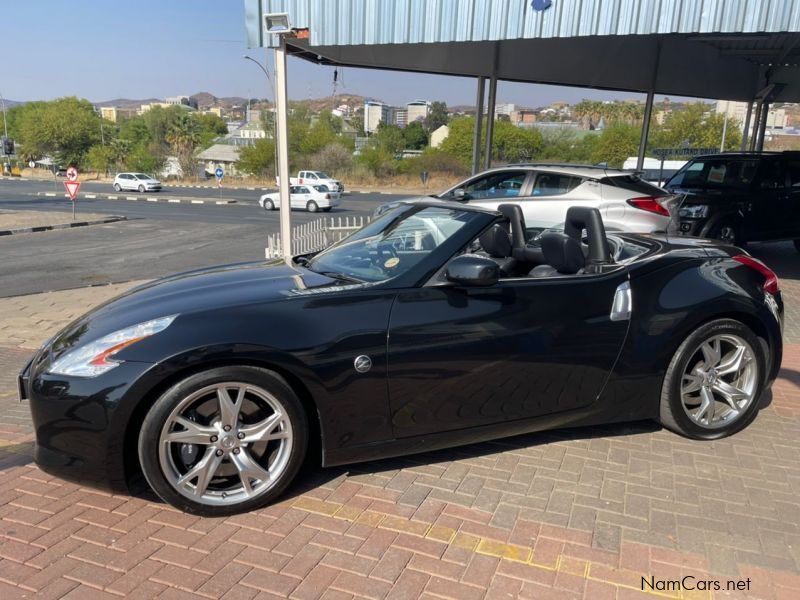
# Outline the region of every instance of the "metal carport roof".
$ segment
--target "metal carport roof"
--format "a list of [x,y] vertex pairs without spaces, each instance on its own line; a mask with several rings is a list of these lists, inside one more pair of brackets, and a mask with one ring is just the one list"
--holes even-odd
[[245,0],[247,40],[249,46],[271,45],[272,40],[264,40],[261,14],[287,12],[294,28],[307,31],[308,39],[287,39],[288,52],[318,63],[468,76],[494,76],[503,80],[750,101],[772,83],[770,101],[800,101],[800,2],[789,0],[553,0],[549,10],[533,10],[530,0]]

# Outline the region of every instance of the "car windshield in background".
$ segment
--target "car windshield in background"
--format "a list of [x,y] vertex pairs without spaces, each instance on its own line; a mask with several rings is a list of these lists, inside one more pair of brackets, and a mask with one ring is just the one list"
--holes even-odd
[[429,255],[470,221],[479,217],[481,213],[436,207],[426,207],[419,210],[409,210],[406,205],[389,211],[362,229],[314,257],[306,265],[310,270],[346,280],[376,282],[388,280],[403,274]]
[[667,194],[664,190],[642,179],[637,175],[619,175],[617,176],[608,176],[601,179],[600,183],[640,194],[647,196],[662,196]]
[[331,179],[331,178],[327,173],[323,172],[316,172],[318,178],[323,179]]
[[134,176],[138,179],[143,180],[152,179],[149,175],[141,173],[136,173]]
[[326,193],[330,191],[326,185],[313,185],[314,189],[319,192]]
[[676,188],[693,189],[744,188],[748,188],[755,178],[759,163],[757,158],[746,158],[714,157],[710,158],[693,160],[686,165],[666,183],[668,189]]

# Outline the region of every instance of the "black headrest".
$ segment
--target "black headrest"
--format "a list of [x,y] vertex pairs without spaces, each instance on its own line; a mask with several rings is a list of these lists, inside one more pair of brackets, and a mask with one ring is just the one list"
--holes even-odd
[[572,237],[563,233],[557,232],[549,232],[542,235],[541,240],[541,244],[544,261],[547,265],[554,267],[558,273],[567,275],[576,273],[585,266],[585,258],[579,241]]
[[496,208],[500,213],[507,218],[511,226],[512,244],[514,248],[524,248],[526,240],[524,215],[521,207],[516,204],[501,204]]
[[501,224],[496,224],[479,236],[479,241],[483,249],[490,257],[497,258],[506,258],[510,256],[512,251],[511,239],[508,230]]

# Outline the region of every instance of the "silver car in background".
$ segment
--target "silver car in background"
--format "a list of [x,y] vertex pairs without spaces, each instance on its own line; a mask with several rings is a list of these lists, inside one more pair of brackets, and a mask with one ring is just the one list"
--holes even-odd
[[665,232],[670,221],[670,209],[676,202],[676,198],[666,191],[642,179],[634,172],[595,166],[541,163],[511,165],[482,172],[467,179],[435,197],[445,200],[454,200],[495,210],[500,204],[518,204],[522,209],[529,235],[534,235],[546,229],[557,227],[565,221],[567,210],[573,206],[585,206],[600,209],[606,229],[642,233]]

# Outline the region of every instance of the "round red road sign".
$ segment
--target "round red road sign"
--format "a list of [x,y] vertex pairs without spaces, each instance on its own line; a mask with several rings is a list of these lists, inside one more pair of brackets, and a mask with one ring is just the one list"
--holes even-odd
[[74,167],[69,167],[66,172],[66,176],[69,181],[76,181],[78,177],[78,172],[76,168]]

